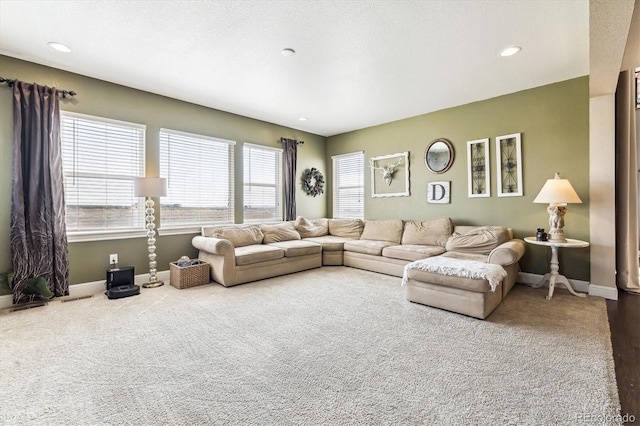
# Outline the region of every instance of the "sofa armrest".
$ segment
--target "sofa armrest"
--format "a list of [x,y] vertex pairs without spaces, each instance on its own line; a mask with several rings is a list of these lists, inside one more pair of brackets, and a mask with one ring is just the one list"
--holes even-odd
[[213,254],[222,255],[222,256],[233,255],[235,254],[233,244],[228,240],[211,237],[195,236],[192,240],[192,245],[196,248],[203,251]]
[[211,237],[195,236],[192,240],[192,245],[199,250],[198,258],[209,263],[211,267],[211,275],[215,281],[226,286],[235,285],[235,272],[236,262],[234,245],[228,240]]
[[525,252],[525,244],[523,240],[519,239],[513,239],[500,245],[491,251],[488,257],[488,263],[501,265],[502,266],[508,266],[516,263],[521,259]]

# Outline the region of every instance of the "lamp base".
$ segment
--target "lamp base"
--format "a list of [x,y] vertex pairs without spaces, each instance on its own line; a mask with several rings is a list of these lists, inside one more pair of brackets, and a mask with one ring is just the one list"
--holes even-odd
[[551,231],[549,232],[547,241],[550,242],[562,243],[566,243],[567,241],[563,231],[561,230],[556,232]]
[[153,288],[162,286],[165,283],[162,281],[156,281],[154,282],[148,282],[143,284],[142,287],[147,288]]
[[567,210],[566,206],[555,204],[550,204],[547,209],[547,211],[549,214],[549,223],[550,229],[548,235],[548,241],[552,242],[563,243],[567,242],[563,229],[564,225],[564,216]]

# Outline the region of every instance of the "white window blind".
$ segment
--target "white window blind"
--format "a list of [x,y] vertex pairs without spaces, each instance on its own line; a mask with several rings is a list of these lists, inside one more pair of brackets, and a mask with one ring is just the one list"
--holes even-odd
[[135,197],[133,183],[135,177],[144,176],[144,154],[145,126],[136,124],[66,112],[61,112],[61,130],[65,201],[66,226],[68,235],[139,230],[144,229],[144,208],[139,198]]
[[279,221],[283,220],[282,157],[282,150],[248,143],[243,144],[244,184],[243,188],[244,222],[266,221]]
[[364,218],[364,152],[355,152],[332,157],[333,167],[333,218]]
[[198,228],[205,225],[229,223],[234,223],[234,141],[215,138],[165,129],[160,129],[160,176],[167,179],[167,196],[161,198],[160,229],[175,228]]

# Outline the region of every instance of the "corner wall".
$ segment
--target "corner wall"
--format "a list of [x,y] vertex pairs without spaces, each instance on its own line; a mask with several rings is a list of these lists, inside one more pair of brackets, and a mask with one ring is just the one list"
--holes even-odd
[[615,192],[615,94],[590,98],[590,194],[591,260],[590,266],[591,282],[590,294],[602,296],[610,299],[617,300],[616,276],[616,245]]
[[[331,168],[330,156],[360,150],[364,150],[366,165],[370,157],[406,151],[410,152],[410,197],[372,198],[370,192],[370,173],[367,165],[365,176],[365,219],[401,218],[409,220],[449,216],[458,224],[487,225],[503,225],[513,227],[517,238],[534,235],[537,228],[549,228],[545,205],[532,203],[535,197],[547,179],[552,178],[556,170],[569,179],[584,203],[569,205],[564,232],[570,237],[590,241],[589,202],[589,82],[587,76],[579,78],[356,131],[330,137],[327,141],[327,167]],[[522,133],[523,185],[524,193],[523,197],[497,197],[495,137],[513,133]],[[467,141],[490,137],[491,198],[469,198],[467,186]],[[440,175],[429,172],[424,163],[424,152],[429,143],[436,138],[445,138],[453,142],[455,158],[452,168]],[[561,273],[572,279],[588,281],[590,277],[589,248],[583,249],[559,250]],[[527,246],[527,251],[521,263],[523,272],[542,274],[548,271],[550,256],[545,247]],[[451,204],[430,204],[426,203],[427,183],[434,181],[451,181]],[[328,196],[327,214],[332,215],[332,199]],[[328,169],[327,176],[331,181],[332,171]],[[326,186],[331,190],[331,182]]]

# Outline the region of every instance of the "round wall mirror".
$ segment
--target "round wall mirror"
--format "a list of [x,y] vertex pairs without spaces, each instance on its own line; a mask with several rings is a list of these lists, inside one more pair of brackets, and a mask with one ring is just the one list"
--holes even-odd
[[438,174],[444,173],[452,166],[454,159],[454,154],[453,145],[446,139],[440,138],[431,142],[426,149],[424,157],[425,163],[429,171]]

